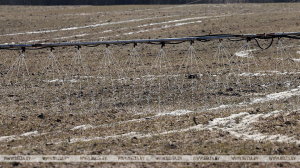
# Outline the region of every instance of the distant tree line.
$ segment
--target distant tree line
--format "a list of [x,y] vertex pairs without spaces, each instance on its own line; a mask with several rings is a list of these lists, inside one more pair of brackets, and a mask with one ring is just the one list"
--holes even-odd
[[299,1],[300,3],[300,0],[0,0],[0,5],[119,5],[140,4],[176,4],[197,3],[271,3],[290,2],[295,2]]

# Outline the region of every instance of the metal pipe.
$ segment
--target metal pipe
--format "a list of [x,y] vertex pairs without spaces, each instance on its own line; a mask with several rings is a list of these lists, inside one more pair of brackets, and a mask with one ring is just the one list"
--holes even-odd
[[204,40],[225,39],[243,38],[247,39],[258,38],[263,39],[279,37],[284,37],[293,35],[300,36],[300,32],[289,32],[287,33],[280,33],[258,34],[252,34],[232,35],[228,34],[228,35],[219,35],[197,36],[193,37],[177,38],[153,39],[128,40],[108,41],[83,42],[67,43],[50,43],[30,44],[8,45],[0,45],[0,49],[11,49],[32,48],[42,48],[51,47],[74,46],[93,46],[98,45],[123,44],[127,44],[134,43],[132,44],[143,43],[147,43],[151,44],[156,43],[164,43],[166,44],[174,42],[197,41],[195,40],[202,41]]

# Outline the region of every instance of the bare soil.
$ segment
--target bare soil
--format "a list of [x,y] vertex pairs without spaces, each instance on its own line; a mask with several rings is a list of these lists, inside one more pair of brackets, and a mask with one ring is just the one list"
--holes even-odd
[[[299,53],[299,40],[282,38],[281,41],[286,48],[280,50],[278,40],[274,39],[274,45],[267,50],[260,50],[254,40],[249,42],[251,53],[246,47],[246,57],[237,56],[236,52],[247,42],[223,40],[222,43],[229,54],[218,52],[219,41],[200,42],[196,41],[193,45],[194,50],[189,50],[190,43],[168,44],[162,48],[166,55],[167,61],[158,56],[161,49],[161,45],[139,44],[136,48],[138,55],[133,54],[133,45],[109,46],[110,56],[105,46],[89,47],[83,46],[76,55],[77,47],[54,48],[53,53],[56,59],[50,54],[50,49],[26,50],[24,57],[19,57],[20,51],[1,50],[0,55],[0,77],[1,81],[0,96],[0,154],[13,155],[21,154],[28,155],[78,155],[141,154],[162,155],[171,154],[198,155],[202,154],[239,155],[282,155],[299,154],[299,107]],[[300,4],[293,3],[285,4],[217,4],[162,6],[158,5],[136,6],[0,6],[0,44],[16,44],[91,41],[183,37],[216,34],[241,34],[283,32],[297,32],[299,27],[299,12]],[[190,167],[218,167],[222,166],[235,167],[249,166],[254,167],[298,167],[298,163],[228,163],[224,164],[208,163],[144,163],[116,164],[112,163],[98,164],[62,164],[54,163],[40,164],[15,163],[11,164],[1,163],[0,167],[24,167],[39,166],[92,167],[96,166],[107,167],[158,167],[167,166]],[[253,132],[268,136],[279,134],[296,140],[277,141],[273,139],[258,140],[231,134],[228,130],[231,126],[247,119],[243,116],[234,118],[224,125],[210,127],[213,122],[243,112],[256,116],[271,114],[267,117],[260,117],[248,126]],[[259,40],[262,46],[267,46],[271,40]],[[188,56],[188,51],[196,51],[195,57]],[[189,129],[201,125],[204,129]],[[276,110],[280,111],[279,115],[270,113]]]

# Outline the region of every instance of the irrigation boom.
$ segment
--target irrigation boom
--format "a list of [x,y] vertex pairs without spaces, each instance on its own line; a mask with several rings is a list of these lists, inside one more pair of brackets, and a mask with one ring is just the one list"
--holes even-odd
[[82,42],[66,43],[49,43],[29,44],[7,45],[0,45],[0,49],[21,49],[25,50],[25,48],[48,48],[67,46],[89,46],[108,45],[115,44],[113,45],[126,44],[148,43],[151,44],[174,44],[182,42],[191,41],[191,42],[196,41],[208,41],[216,39],[239,39],[243,40],[243,39],[247,40],[256,39],[268,39],[279,38],[283,37],[290,38],[300,39],[300,32],[289,32],[285,33],[280,33],[258,34],[244,34],[240,35],[224,34],[209,35],[203,36],[199,36],[180,38],[176,38],[154,39],[149,39],[129,40],[107,41]]

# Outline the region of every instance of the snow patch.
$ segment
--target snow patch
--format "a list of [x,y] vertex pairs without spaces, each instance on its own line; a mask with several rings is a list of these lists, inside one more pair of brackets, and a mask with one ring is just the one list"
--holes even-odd
[[195,111],[185,110],[175,110],[175,111],[163,113],[159,113],[155,116],[171,115],[174,116],[178,116],[190,113],[194,112]]
[[[178,20],[173,20],[161,22],[146,24],[138,26],[137,26],[138,28],[152,26],[162,24],[166,24],[180,22],[191,20],[196,20],[209,18],[216,17],[218,16],[208,16],[206,17],[198,17],[186,18]],[[179,23],[178,26],[182,25],[180,24],[184,25],[185,23]],[[186,24],[191,23],[197,23],[195,22],[187,22]],[[203,22],[201,21],[196,21],[199,22]]]
[[[70,139],[70,143],[83,142],[88,142],[94,140],[104,140],[112,138],[129,137],[127,136],[133,137],[131,136],[139,135],[135,132],[129,132],[131,133],[127,133],[119,135],[108,136],[102,137],[85,138],[76,138]],[[57,142],[56,144],[58,144]]]
[[4,136],[0,137],[0,141],[12,140],[15,139],[16,136],[14,135],[10,136]]
[[277,116],[279,112],[280,114],[281,111],[276,110],[274,111],[264,115],[263,118],[267,118],[271,116]]
[[34,131],[30,132],[24,133],[18,136],[17,135],[5,136],[0,137],[0,141],[9,141],[17,139],[19,139],[19,137],[23,137],[27,136],[36,135],[38,134],[38,131]]
[[182,129],[169,131],[154,134],[148,133],[150,134],[139,134],[135,132],[130,132],[125,134],[109,136],[100,137],[86,138],[78,138],[72,139],[71,143],[81,141],[88,142],[86,141],[98,140],[102,139],[103,140],[111,138],[119,138],[132,137],[134,136],[140,138],[145,138],[149,137],[169,134],[176,133],[186,132],[192,130],[200,131],[208,129],[212,131],[216,129],[226,131],[235,136],[244,139],[251,139],[256,141],[265,140],[269,140],[275,142],[294,142],[300,145],[300,141],[295,139],[296,138],[277,134],[275,135],[265,135],[256,131],[257,130],[252,130],[250,123],[258,122],[260,117],[268,117],[278,113],[278,110],[267,114],[254,114],[250,115],[249,113],[245,112],[230,115],[230,116],[222,118],[216,118],[212,121],[209,122],[209,124],[205,125],[200,124],[198,125]]
[[220,105],[220,106],[208,109],[207,110],[209,111],[221,109],[225,109],[233,106],[231,105]]
[[89,125],[80,125],[75,127],[71,129],[73,131],[78,129],[82,129],[85,130],[89,128],[93,128],[93,126],[88,124]]
[[270,101],[282,99],[289,98],[293,96],[300,95],[300,88],[299,86],[295,89],[290,89],[292,90],[276,93],[271,94],[264,96],[266,97],[261,98],[257,98],[252,100],[250,104],[261,103],[267,102]]
[[178,23],[174,25],[176,26],[180,26],[190,24],[197,23],[201,23],[203,21],[194,21],[196,22],[192,22]]
[[51,80],[44,80],[44,82],[52,83],[57,82],[63,82],[63,80],[55,79]]
[[29,132],[21,134],[20,136],[29,136],[33,135],[38,134],[38,131],[32,131],[34,132]]
[[299,144],[300,144],[300,141],[295,139],[296,138],[277,134],[275,135],[265,135],[261,133],[260,133],[256,130],[252,130],[250,123],[251,124],[255,122],[258,122],[260,117],[266,118],[279,113],[278,111],[273,111],[273,112],[266,114],[261,114],[251,115],[248,113],[244,112],[237,114],[232,114],[231,116],[223,118],[219,118],[215,119],[209,123],[206,127],[211,130],[215,129],[219,129],[221,130],[230,132],[233,135],[240,138],[245,139],[251,139],[257,141],[263,140],[267,140],[281,142],[285,141],[286,142],[295,142]]
[[237,52],[234,54],[239,57],[249,57],[249,55],[251,52],[257,50],[255,49],[251,50],[247,50],[243,51],[245,50]]
[[291,59],[295,61],[300,62],[300,59]]
[[264,76],[268,74],[260,73],[242,73],[238,75],[241,76]]
[[67,31],[80,29],[89,28],[99,27],[104,26],[118,24],[125,23],[136,22],[146,20],[158,18],[173,17],[171,16],[165,16],[161,17],[151,17],[147,18],[135,19],[121,21],[115,22],[101,23],[101,20],[100,23],[96,24],[89,25],[76,27],[71,27],[59,29],[49,30],[39,31],[35,31],[20,33],[16,33],[6,34],[0,35],[1,36],[12,36],[17,35],[34,34],[51,33],[61,31]]

